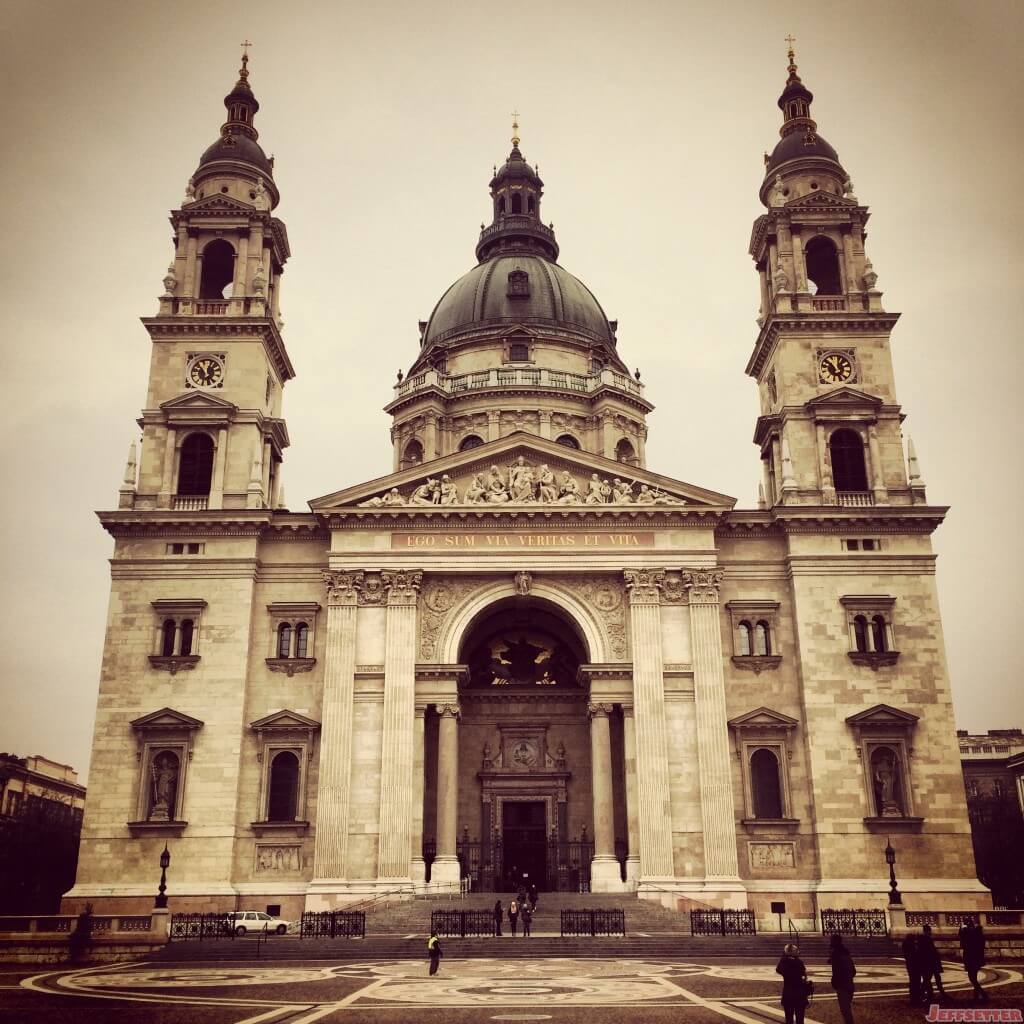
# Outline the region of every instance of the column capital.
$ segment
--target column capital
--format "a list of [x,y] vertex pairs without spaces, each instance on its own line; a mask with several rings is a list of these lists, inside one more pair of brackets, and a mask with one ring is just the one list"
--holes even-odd
[[621,706],[622,714],[624,719],[634,719],[634,708],[633,704],[622,703]]
[[396,571],[382,571],[381,575],[383,588],[387,591],[387,605],[392,606],[415,605],[422,580],[423,572],[418,570],[398,570]]
[[438,716],[442,718],[448,717],[458,719],[461,713],[459,703],[445,703],[435,705]]
[[359,592],[362,586],[365,574],[361,571],[339,571],[325,570],[322,574],[327,591],[328,605],[336,607],[343,606],[353,606],[357,603]]
[[716,569],[695,569],[682,571],[683,586],[687,588],[691,605],[718,605],[720,596],[719,592],[724,576],[724,571]]
[[588,713],[591,718],[602,717],[609,717],[613,711],[613,704],[609,703],[588,703]]
[[658,604],[660,600],[660,592],[665,582],[665,569],[624,569],[623,573],[631,604]]

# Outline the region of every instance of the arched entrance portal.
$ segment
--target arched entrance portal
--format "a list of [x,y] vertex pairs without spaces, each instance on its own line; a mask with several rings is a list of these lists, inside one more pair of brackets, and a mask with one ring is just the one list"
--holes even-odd
[[[595,814],[588,682],[579,668],[591,660],[583,633],[562,609],[544,599],[516,595],[500,599],[479,612],[463,633],[457,660],[468,668],[459,684],[457,795],[443,791],[450,783],[442,765],[445,730],[450,728],[441,714],[428,713],[425,756],[424,858],[429,867],[435,849],[430,837],[443,834],[445,808],[454,805],[457,816],[457,854],[460,876],[470,879],[474,890],[509,891],[534,885],[541,891],[576,891],[590,886]],[[601,727],[614,784],[601,789],[613,806],[601,809],[601,819],[614,821],[623,863],[627,854],[621,714],[603,705]]]

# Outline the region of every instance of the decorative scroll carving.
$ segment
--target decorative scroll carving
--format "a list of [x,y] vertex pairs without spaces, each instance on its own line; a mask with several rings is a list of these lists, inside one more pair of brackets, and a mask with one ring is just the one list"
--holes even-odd
[[720,570],[713,569],[711,570],[695,570],[683,571],[682,576],[683,584],[689,591],[690,604],[719,604],[719,589],[725,574]]
[[588,713],[591,718],[599,716],[610,716],[613,711],[613,705],[610,703],[588,703]]
[[383,587],[387,592],[387,605],[415,604],[420,587],[423,575],[422,571],[399,570],[397,571],[385,571],[381,573]]
[[631,604],[648,603],[660,603],[660,594],[665,582],[665,569],[625,569],[623,573]]
[[435,659],[438,641],[449,613],[458,604],[471,592],[483,584],[481,580],[435,580],[428,581],[423,587],[423,603],[419,619],[420,657],[425,661],[431,661]]
[[364,579],[364,572],[335,571],[327,570],[322,573],[327,590],[328,604],[335,606],[356,604],[358,597],[358,593]]
[[594,577],[570,578],[559,581],[568,588],[576,592],[588,606],[594,609],[601,616],[607,636],[611,654],[617,658],[624,658],[627,652],[625,619],[622,598],[622,583],[617,577]]
[[439,717],[451,717],[457,719],[461,716],[460,706],[456,703],[436,704],[436,710]]

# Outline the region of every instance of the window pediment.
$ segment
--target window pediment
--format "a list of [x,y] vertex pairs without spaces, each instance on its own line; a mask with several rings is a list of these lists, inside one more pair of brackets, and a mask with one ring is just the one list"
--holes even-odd
[[886,704],[880,704],[866,710],[847,717],[845,722],[861,734],[882,731],[889,732],[908,733],[914,729],[919,719],[917,716]]
[[746,731],[769,731],[787,733],[797,727],[799,721],[784,714],[765,707],[761,707],[728,721],[729,727],[735,730]]
[[135,731],[139,733],[165,731],[171,730],[193,732],[203,727],[204,722],[168,707],[164,707],[139,718],[132,720],[130,724]]
[[270,714],[250,723],[250,727],[258,733],[300,732],[311,733],[320,730],[320,723],[297,712],[288,709],[284,709]]

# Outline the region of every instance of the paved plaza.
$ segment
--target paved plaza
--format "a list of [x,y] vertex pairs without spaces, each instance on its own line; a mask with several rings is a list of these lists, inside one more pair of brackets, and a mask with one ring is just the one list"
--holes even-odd
[[[309,1024],[313,1021],[388,1024],[423,1022],[555,1021],[567,1024],[610,1024],[622,1021],[708,1023],[725,1020],[749,1023],[783,1020],[774,958],[703,958],[703,963],[689,960],[585,958],[443,960],[437,977],[428,977],[426,961],[398,960],[340,963],[332,961],[168,964],[152,962],[41,970],[9,965],[0,975],[0,1021],[32,1024],[154,1021],[208,1024]],[[926,1010],[907,1006],[905,972],[899,959],[879,958],[858,964],[857,1022],[923,1021]],[[986,967],[983,981],[991,996],[987,1007],[1024,1008],[1024,980],[1019,963]],[[806,1018],[808,1024],[838,1024],[840,1016],[829,986],[829,967],[813,962],[807,965],[817,990]],[[967,978],[959,964],[948,963],[945,975],[949,1007],[972,1008]]]

